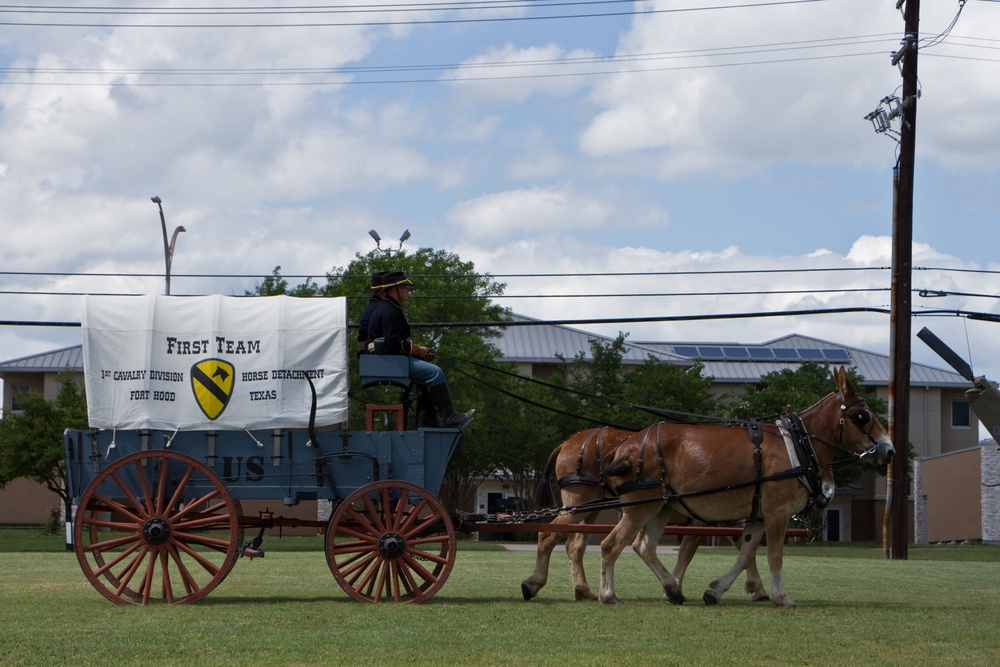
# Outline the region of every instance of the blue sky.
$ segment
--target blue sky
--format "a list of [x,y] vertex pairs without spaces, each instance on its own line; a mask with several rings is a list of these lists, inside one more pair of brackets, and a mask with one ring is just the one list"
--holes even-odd
[[[888,271],[691,275],[687,272],[876,267],[890,265],[894,143],[863,118],[886,96],[900,95],[901,75],[889,62],[904,30],[895,0],[657,1],[588,4],[502,1],[491,3],[351,3],[370,13],[245,12],[233,8],[336,7],[332,3],[239,1],[198,4],[201,13],[165,14],[192,3],[116,2],[104,14],[85,13],[95,3],[34,3],[81,8],[52,14],[0,11],[0,270],[7,272],[160,273],[164,266],[158,214],[149,197],[160,195],[169,226],[184,225],[173,264],[173,293],[242,293],[254,280],[183,278],[183,274],[266,274],[279,264],[286,274],[319,275],[372,248],[369,228],[392,240],[409,228],[407,247],[444,247],[493,275],[636,271],[648,276],[504,278],[511,296],[604,293],[770,292],[741,296],[511,299],[504,305],[542,320],[888,305],[889,300],[883,290],[889,286]],[[914,300],[914,307],[998,312],[1000,216],[1000,1],[969,0],[945,40],[931,46],[959,12],[958,0],[923,1],[914,222],[914,287],[988,296]],[[627,328],[632,339],[760,342],[797,332],[886,354],[889,344],[889,318],[875,314],[635,325]],[[0,319],[79,321],[79,299],[64,292],[159,292],[162,278],[0,275]],[[948,317],[915,319],[914,332],[926,325],[972,361],[976,372],[1000,380],[995,324]],[[0,358],[9,359],[79,342],[78,331],[0,326]],[[943,365],[914,339],[914,360]],[[611,336],[624,326],[589,327]]]

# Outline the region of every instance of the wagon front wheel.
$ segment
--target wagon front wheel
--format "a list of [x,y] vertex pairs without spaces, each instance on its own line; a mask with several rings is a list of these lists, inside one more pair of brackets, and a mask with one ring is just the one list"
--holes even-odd
[[192,603],[202,598],[223,580],[235,564],[242,541],[239,505],[211,469],[189,456],[177,452],[151,450],[128,455],[101,471],[88,486],[81,498],[74,530],[74,547],[85,576],[100,593],[113,602],[121,605],[163,602],[174,604]]
[[411,483],[388,480],[364,486],[347,497],[332,514],[327,532],[325,549],[328,564],[337,582],[352,598],[364,602],[388,601],[418,603],[428,600],[443,586],[453,567],[455,559],[456,535],[450,517],[440,502],[425,490]]

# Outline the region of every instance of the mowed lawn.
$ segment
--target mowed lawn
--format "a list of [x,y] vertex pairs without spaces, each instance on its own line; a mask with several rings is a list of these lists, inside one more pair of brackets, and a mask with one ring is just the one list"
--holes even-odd
[[[534,553],[503,550],[498,544],[463,544],[447,585],[424,605],[364,604],[355,602],[339,589],[327,566],[319,539],[270,538],[266,558],[240,561],[226,580],[199,603],[189,606],[118,607],[105,600],[85,579],[72,553],[58,550],[58,538],[38,541],[46,550],[34,551],[22,532],[0,529],[0,665],[536,665],[998,665],[1000,656],[1000,548],[977,545],[911,548],[908,561],[884,560],[879,547],[808,545],[789,547],[785,561],[785,587],[800,607],[780,610],[767,603],[752,603],[742,592],[742,577],[717,607],[700,602],[705,585],[732,565],[735,549],[702,548],[684,581],[689,602],[682,606],[668,605],[648,568],[628,549],[617,567],[617,591],[625,604],[617,607],[573,601],[564,553],[555,553],[549,584],[534,601],[523,602],[518,584],[533,568]],[[592,587],[599,585],[599,554],[588,554],[586,563]]]

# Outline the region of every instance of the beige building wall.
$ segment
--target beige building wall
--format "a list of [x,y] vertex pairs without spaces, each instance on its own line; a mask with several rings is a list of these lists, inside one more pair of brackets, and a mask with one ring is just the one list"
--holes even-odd
[[0,490],[0,524],[42,524],[48,521],[53,510],[62,511],[62,499],[45,486],[24,478],[20,478],[13,481]]
[[916,527],[919,543],[928,543],[971,540],[976,541],[982,539],[982,519],[981,484],[969,482],[980,479],[981,456],[980,447],[919,460],[919,472],[915,476],[915,503],[917,507]]

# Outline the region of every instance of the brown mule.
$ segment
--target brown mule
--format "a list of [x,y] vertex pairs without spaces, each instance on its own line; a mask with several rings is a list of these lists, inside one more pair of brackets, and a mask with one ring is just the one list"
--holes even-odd
[[[618,445],[634,432],[626,430],[602,427],[577,432],[555,448],[548,460],[535,495],[535,506],[541,508],[553,505],[555,500],[551,491],[553,478],[560,487],[561,507],[581,507],[590,502],[614,497],[614,493],[605,483],[600,470],[602,459],[614,452]],[[551,555],[556,546],[565,538],[575,600],[596,600],[597,596],[589,587],[583,566],[583,559],[589,539],[588,533],[539,532],[538,536],[535,569],[521,584],[523,599],[529,600],[536,596],[547,581]],[[700,536],[688,535],[682,538],[673,575],[680,588],[686,570],[701,542]],[[755,600],[767,600],[767,594],[754,561],[747,568],[746,592]],[[663,525],[657,530],[650,530],[648,538],[643,541],[637,540],[633,547],[646,560],[656,557],[656,548]],[[562,512],[553,519],[552,524],[565,524],[594,523],[599,511],[587,513]],[[686,517],[667,511],[662,523],[685,521]]]
[[[627,544],[638,541],[644,544],[655,541],[667,510],[710,522],[745,522],[740,553],[733,567],[709,586],[702,599],[708,604],[716,604],[742,571],[750,565],[765,534],[771,579],[771,598],[777,606],[796,606],[783,589],[782,567],[785,533],[790,517],[806,510],[813,501],[828,502],[833,492],[830,465],[838,451],[848,451],[858,455],[873,453],[881,465],[890,461],[895,453],[892,442],[866,402],[858,396],[842,368],[833,371],[837,389],[800,414],[800,421],[793,415],[782,419],[782,426],[751,423],[740,426],[658,424],[629,437],[621,444],[605,472],[624,503],[640,502],[623,507],[621,520],[602,542],[601,603],[619,604],[614,585],[614,564]],[[658,578],[669,601],[680,604],[684,599],[677,579],[656,558],[644,560]]]

